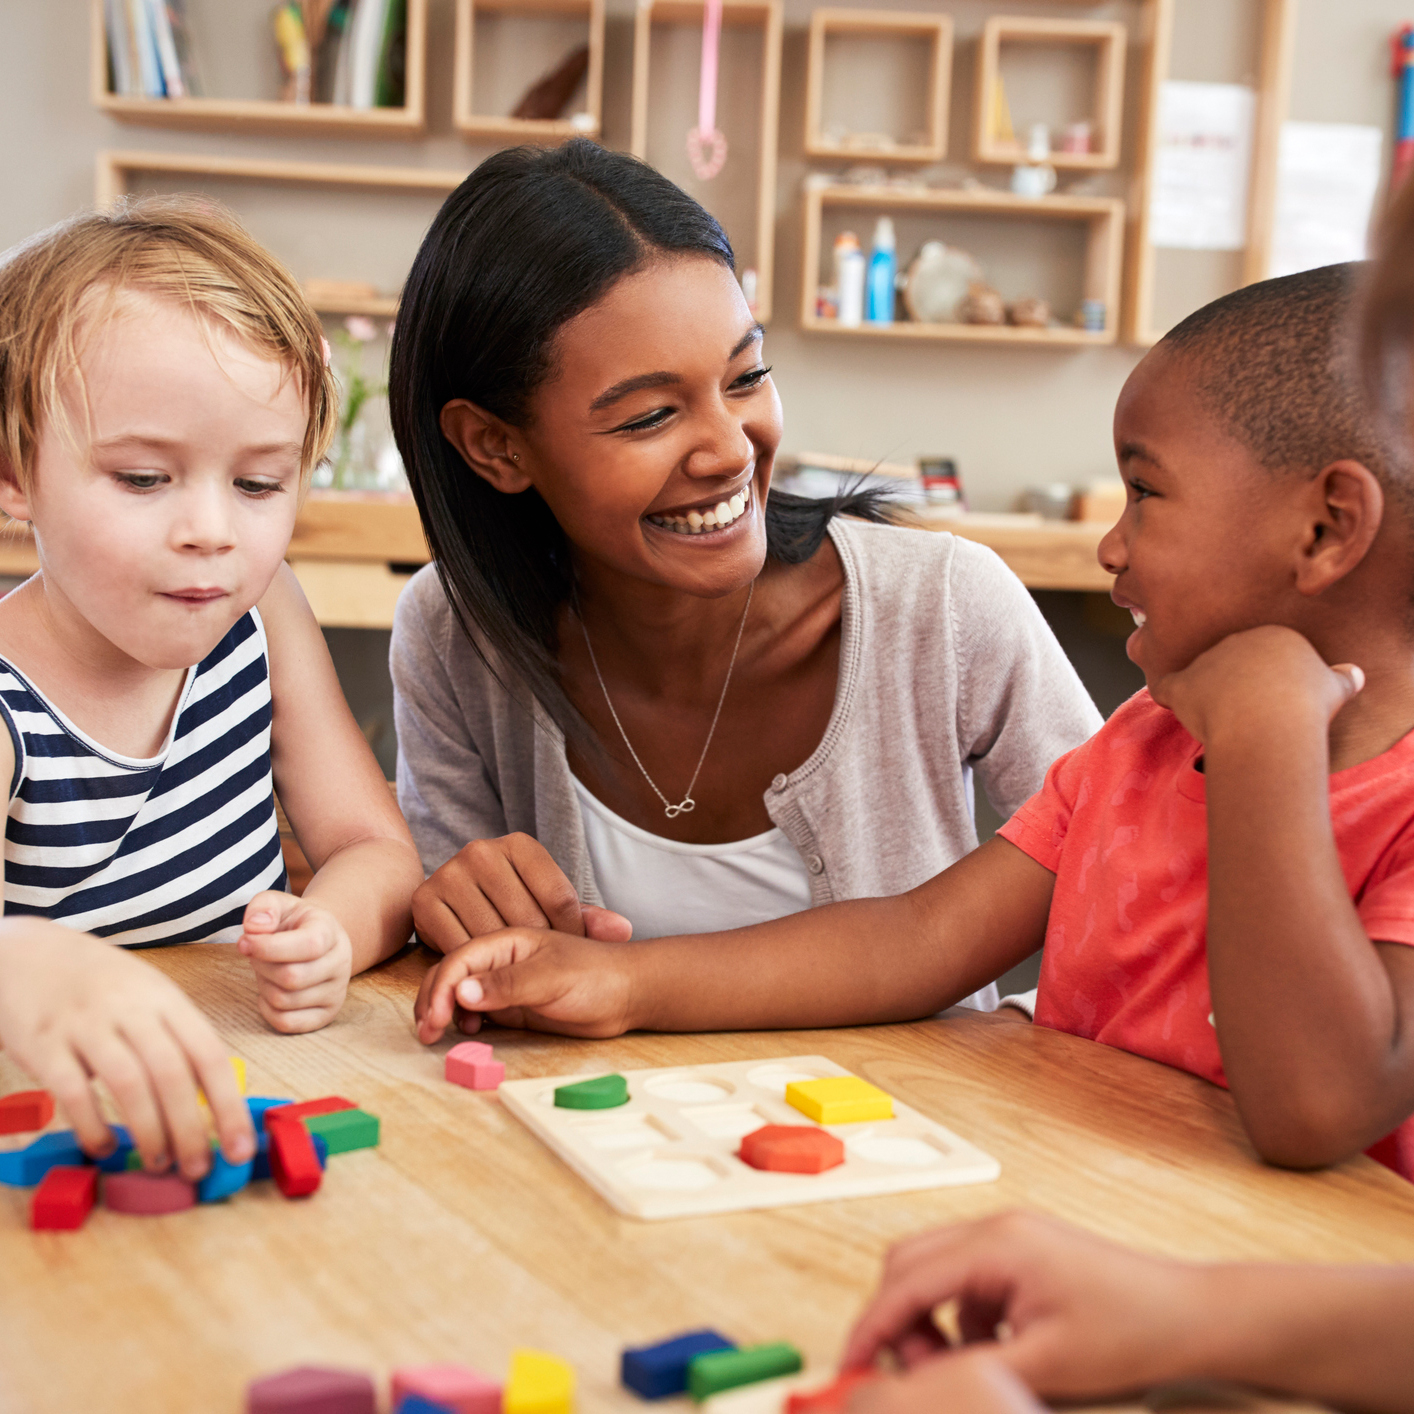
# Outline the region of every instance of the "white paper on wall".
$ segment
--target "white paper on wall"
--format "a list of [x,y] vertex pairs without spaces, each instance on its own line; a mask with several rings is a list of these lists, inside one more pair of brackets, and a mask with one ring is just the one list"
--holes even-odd
[[1366,257],[1374,200],[1381,181],[1383,133],[1374,126],[1297,122],[1285,122],[1280,133],[1276,214],[1270,276],[1279,276]]
[[1252,89],[1240,85],[1170,81],[1161,86],[1154,186],[1150,210],[1150,240],[1157,248],[1235,250],[1245,247],[1256,96]]

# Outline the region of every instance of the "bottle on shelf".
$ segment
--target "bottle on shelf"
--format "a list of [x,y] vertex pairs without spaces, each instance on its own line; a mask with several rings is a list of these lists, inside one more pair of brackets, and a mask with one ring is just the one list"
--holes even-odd
[[881,215],[876,224],[868,272],[867,319],[872,324],[891,324],[894,320],[897,269],[895,233],[891,217]]
[[858,237],[852,231],[845,231],[836,238],[833,249],[837,318],[839,325],[857,328],[864,320],[866,263]]

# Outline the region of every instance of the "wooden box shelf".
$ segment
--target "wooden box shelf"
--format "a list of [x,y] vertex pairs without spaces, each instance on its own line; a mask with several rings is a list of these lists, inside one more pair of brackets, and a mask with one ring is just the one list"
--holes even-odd
[[[498,143],[557,143],[574,136],[598,137],[601,125],[605,22],[604,0],[457,0],[455,39],[454,123],[459,133],[469,139],[488,139]],[[582,17],[589,51],[584,104],[588,121],[576,123],[573,118],[526,119],[475,112],[474,88],[475,32],[479,13],[549,18]]]
[[104,0],[91,0],[90,87],[94,106],[121,121],[152,126],[227,132],[304,134],[353,138],[386,137],[404,139],[422,134],[426,129],[425,84],[427,0],[407,0],[405,83],[405,101],[403,107],[362,109],[329,103],[296,104],[277,100],[206,98],[153,98],[118,95],[109,89],[108,51],[104,17]]
[[[782,0],[723,0],[723,27],[759,27],[762,41],[761,76],[752,255],[750,262],[739,259],[739,266],[750,264],[757,274],[755,315],[764,325],[772,314],[777,161],[782,37]],[[702,27],[704,6],[699,0],[639,0],[635,19],[630,152],[641,159],[649,160],[649,123],[650,67],[653,26],[660,24]],[[741,159],[735,148],[728,160],[727,175]],[[742,231],[727,230],[735,246],[740,246]],[[693,193],[711,207],[711,191]],[[719,122],[730,121],[719,100]]]
[[997,93],[1002,81],[1002,50],[1009,45],[1082,47],[1095,50],[1095,75],[1092,105],[1085,117],[1091,124],[1095,142],[1090,152],[1073,154],[1054,149],[1047,160],[1057,169],[1090,170],[1111,169],[1119,165],[1127,30],[1122,23],[1054,18],[1027,18],[994,16],[987,21],[978,49],[973,154],[975,162],[1012,165],[1026,161],[1025,133],[1018,132],[1012,141],[1003,140],[995,131]]
[[[1024,344],[1060,347],[1112,344],[1116,339],[1125,207],[1118,199],[1059,195],[1034,200],[995,190],[917,190],[847,185],[806,187],[801,327],[806,331],[878,339]],[[877,214],[934,213],[942,216],[977,215],[1028,221],[1062,222],[1083,225],[1085,232],[1083,299],[1102,301],[1107,312],[1106,329],[1094,332],[1075,327],[1025,327],[896,321],[892,324],[848,326],[816,315],[815,302],[821,275],[822,228],[825,211],[843,207]]]
[[[941,14],[833,8],[813,10],[809,32],[806,110],[805,154],[810,157],[933,164],[946,156],[948,140],[948,113],[953,44],[952,18]],[[924,109],[927,141],[916,143],[899,142],[887,147],[871,146],[846,138],[835,142],[826,135],[823,115],[826,93],[826,47],[833,36],[918,40],[928,45],[928,78]]]

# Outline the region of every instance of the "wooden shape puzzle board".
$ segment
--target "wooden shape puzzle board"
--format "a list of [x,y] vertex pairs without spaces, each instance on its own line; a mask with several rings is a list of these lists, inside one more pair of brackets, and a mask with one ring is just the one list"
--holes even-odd
[[845,1164],[817,1175],[752,1170],[735,1155],[743,1136],[766,1124],[809,1124],[805,1116],[786,1103],[783,1093],[788,1082],[851,1074],[822,1056],[794,1056],[770,1060],[627,1071],[629,1102],[613,1110],[580,1111],[555,1108],[554,1088],[589,1076],[546,1077],[503,1083],[498,1091],[505,1105],[621,1214],[647,1220],[766,1208],[994,1181],[1001,1174],[999,1162],[895,1098],[892,1120],[821,1127],[845,1141]]

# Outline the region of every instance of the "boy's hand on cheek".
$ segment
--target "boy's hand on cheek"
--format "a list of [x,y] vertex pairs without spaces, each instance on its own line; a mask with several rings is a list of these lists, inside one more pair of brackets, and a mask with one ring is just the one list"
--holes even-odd
[[243,933],[236,946],[250,959],[257,979],[258,1005],[262,1016],[273,1029],[287,1034],[317,1030],[334,1019],[345,999],[352,968],[352,944],[342,924],[328,911],[291,894],[269,891],[257,895],[246,907]]
[[1185,728],[1204,745],[1255,730],[1268,738],[1279,723],[1301,718],[1324,732],[1335,715],[1364,685],[1364,673],[1354,665],[1327,666],[1307,639],[1292,629],[1271,625],[1232,634],[1196,657],[1186,668],[1161,678],[1151,689],[1154,699],[1175,713]]

